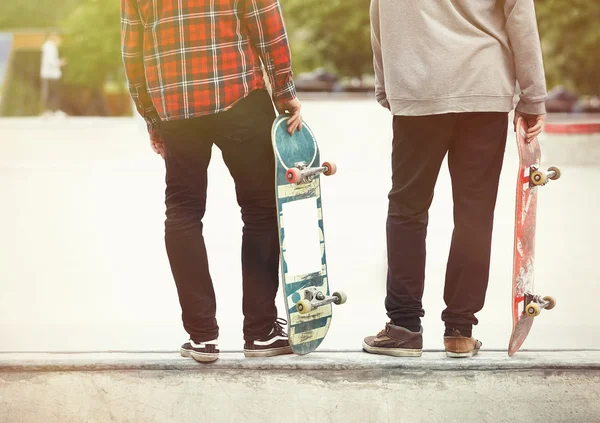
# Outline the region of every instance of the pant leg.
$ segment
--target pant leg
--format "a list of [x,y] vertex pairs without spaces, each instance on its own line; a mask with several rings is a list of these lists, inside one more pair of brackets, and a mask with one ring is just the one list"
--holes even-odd
[[210,117],[180,121],[165,122],[161,123],[161,134],[165,142],[166,184],[166,200],[165,243],[182,310],[182,317],[184,328],[195,342],[204,342],[218,338],[219,330],[216,319],[216,306],[215,295],[209,269],[207,254],[204,240],[202,219],[205,213],[207,185],[207,170],[211,157],[212,135],[207,123]]
[[262,338],[269,334],[277,317],[277,310],[275,302],[279,284],[278,274],[279,266],[279,240],[275,191],[275,165],[271,137],[271,130],[275,115],[272,102],[267,92],[262,89],[252,93],[233,108],[219,116],[221,132],[216,143],[222,151],[224,160],[235,182],[237,199],[240,206],[244,224],[242,239],[243,305],[244,323],[244,339],[250,341]]
[[508,113],[467,113],[462,115],[454,133],[448,160],[452,183],[454,203],[454,229],[447,267],[444,297],[447,307],[441,315],[448,329],[462,329],[468,332],[478,321],[474,315],[483,308],[488,283],[493,223],[500,174],[503,163],[508,129]]
[[49,102],[49,98],[50,92],[49,94],[50,86],[49,88],[50,82],[50,80],[46,78],[42,78],[41,81],[41,104],[42,112],[45,112],[50,111]]
[[49,92],[48,105],[49,109],[53,112],[58,112],[61,108],[61,83],[59,79],[49,80]]
[[433,199],[434,191],[440,168],[449,146],[456,115],[440,115],[409,117],[405,116],[395,116],[393,122],[394,135],[392,157],[392,188],[389,194],[389,208],[387,222],[387,240],[388,262],[386,309],[389,317],[396,325],[408,327],[418,327],[424,314],[422,299],[424,287],[426,252],[426,239],[428,220],[428,211]]

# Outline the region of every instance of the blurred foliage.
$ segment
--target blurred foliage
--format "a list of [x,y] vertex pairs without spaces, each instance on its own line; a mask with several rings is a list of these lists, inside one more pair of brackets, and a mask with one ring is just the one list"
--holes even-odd
[[600,0],[537,0],[536,5],[541,36],[543,41],[544,54],[548,83],[550,87],[557,85],[563,85],[581,94],[600,95]]
[[[118,80],[122,77],[122,63],[120,58],[119,5],[118,0],[3,0],[0,5],[0,28],[37,28],[60,27],[65,39],[61,50],[68,63],[65,69],[65,78],[67,82],[79,85],[96,86],[107,79]],[[359,76],[372,73],[369,19],[369,0],[280,0],[291,42],[295,73],[324,67],[340,76]],[[544,55],[549,87],[562,84],[582,94],[600,94],[600,0],[536,0],[539,26],[544,48]]]
[[342,76],[360,77],[364,74],[373,74],[370,38],[369,0],[280,0],[290,38],[295,71],[311,70],[317,67],[323,67]]
[[25,28],[30,29],[54,27],[62,19],[68,15],[79,2],[78,0],[2,0],[0,3],[0,28],[16,29]]
[[120,50],[120,9],[119,2],[115,0],[80,0],[78,4],[63,22],[62,20],[60,27],[64,41],[61,46],[61,55],[68,61],[64,69],[64,79],[67,84],[90,87],[102,87],[107,80],[114,80],[123,78],[123,67]]

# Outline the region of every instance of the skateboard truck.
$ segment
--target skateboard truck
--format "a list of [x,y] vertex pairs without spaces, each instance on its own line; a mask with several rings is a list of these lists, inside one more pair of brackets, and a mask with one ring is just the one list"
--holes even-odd
[[287,182],[297,184],[304,183],[308,183],[312,181],[314,177],[320,174],[324,174],[326,176],[334,175],[338,170],[334,162],[324,162],[321,167],[311,168],[308,167],[305,162],[298,162],[291,168],[287,170],[286,175]]
[[551,180],[555,180],[559,179],[561,175],[560,170],[556,167],[550,167],[547,172],[540,171],[534,166],[531,167],[530,181],[531,185],[536,186],[542,186],[547,184]]
[[556,302],[554,298],[550,296],[546,296],[542,298],[541,296],[529,293],[524,294],[525,303],[528,305],[525,308],[525,314],[530,317],[535,317],[540,314],[542,309],[550,310],[554,308],[556,304]]
[[304,290],[304,299],[298,301],[296,305],[297,309],[300,314],[306,314],[319,307],[332,303],[338,305],[344,304],[346,302],[347,298],[346,294],[342,291],[334,292],[332,296],[328,296],[314,287]]

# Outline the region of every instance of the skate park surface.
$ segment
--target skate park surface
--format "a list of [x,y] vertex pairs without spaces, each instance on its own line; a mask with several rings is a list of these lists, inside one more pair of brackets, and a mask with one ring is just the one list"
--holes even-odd
[[[510,308],[515,188],[517,157],[513,131],[509,133],[496,210],[489,288],[473,334],[484,342],[480,355],[471,360],[448,360],[443,354],[442,296],[446,262],[452,229],[451,185],[446,163],[442,167],[430,213],[424,309],[424,356],[418,360],[375,357],[360,352],[362,337],[376,334],[386,322],[384,305],[386,265],[385,222],[390,181],[391,116],[371,100],[304,102],[304,117],[318,139],[323,159],[337,162],[338,174],[321,180],[330,289],[347,291],[348,303],[334,309],[332,328],[318,352],[307,356],[252,360],[242,358],[241,270],[240,265],[241,219],[231,178],[216,148],[209,171],[208,200],[204,231],[217,298],[222,358],[209,367],[178,357],[177,349],[187,338],[181,326],[179,305],[164,248],[164,164],[150,149],[143,124],[139,119],[31,118],[0,120],[0,169],[2,173],[0,227],[4,242],[0,244],[0,421],[87,421],[171,421],[195,415],[202,421],[282,421],[319,421],[510,421],[532,415],[559,421],[597,421],[600,417],[600,322],[595,313],[600,280],[595,244],[600,234],[596,181],[600,175],[600,135],[559,131],[541,136],[542,167],[560,166],[562,179],[543,188],[539,194],[536,245],[536,287],[541,295],[555,296],[557,307],[538,316],[521,352],[509,359],[506,352],[512,324]],[[261,412],[273,402],[281,412]],[[282,298],[277,298],[280,314],[285,315]]]

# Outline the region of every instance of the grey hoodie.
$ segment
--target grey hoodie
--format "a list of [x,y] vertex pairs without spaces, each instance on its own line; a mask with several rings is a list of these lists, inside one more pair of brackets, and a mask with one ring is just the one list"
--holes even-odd
[[395,115],[424,115],[459,112],[511,111],[517,81],[521,89],[521,97],[516,109],[524,113],[537,114],[545,113],[546,87],[542,55],[533,0],[371,0],[371,34],[376,80],[376,100]]

